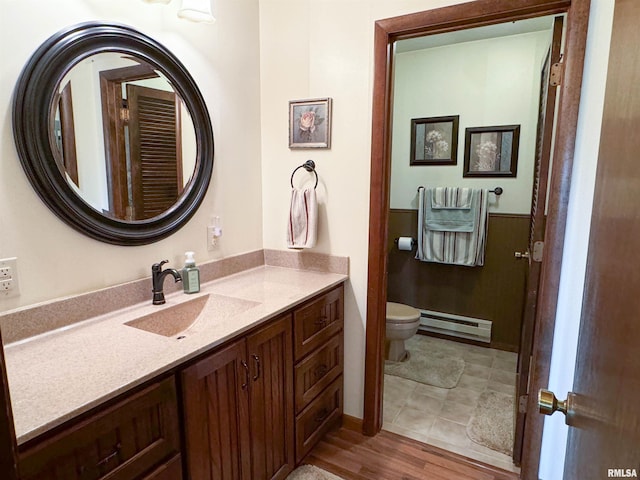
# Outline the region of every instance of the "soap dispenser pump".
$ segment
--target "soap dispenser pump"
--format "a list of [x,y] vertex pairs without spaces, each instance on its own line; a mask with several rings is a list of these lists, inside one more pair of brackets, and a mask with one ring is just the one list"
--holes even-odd
[[184,292],[188,294],[197,293],[200,291],[200,281],[199,270],[195,263],[194,256],[194,252],[185,252],[185,265],[181,273]]

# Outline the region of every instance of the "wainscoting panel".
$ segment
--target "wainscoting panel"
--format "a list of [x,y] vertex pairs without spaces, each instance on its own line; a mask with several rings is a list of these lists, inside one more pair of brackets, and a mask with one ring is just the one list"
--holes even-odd
[[417,210],[392,209],[390,213],[388,247],[388,300],[407,304],[417,308],[489,320],[493,322],[491,348],[517,351],[519,346],[521,321],[525,290],[526,260],[517,260],[514,256],[514,251],[525,251],[527,247],[530,215],[490,214],[484,267],[470,267],[421,262],[415,259],[416,246],[412,252],[398,250],[393,239],[403,236],[411,236],[417,240]]

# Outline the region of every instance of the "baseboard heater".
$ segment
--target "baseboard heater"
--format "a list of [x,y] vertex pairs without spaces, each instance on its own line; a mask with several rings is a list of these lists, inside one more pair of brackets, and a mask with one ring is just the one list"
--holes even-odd
[[491,340],[491,334],[492,322],[487,320],[445,313],[426,310],[420,310],[421,315],[420,322],[420,330],[489,343]]

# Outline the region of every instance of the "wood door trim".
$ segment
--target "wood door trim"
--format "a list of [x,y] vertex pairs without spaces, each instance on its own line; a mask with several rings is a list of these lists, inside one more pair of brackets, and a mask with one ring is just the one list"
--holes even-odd
[[126,206],[122,198],[126,198],[127,186],[126,171],[120,167],[120,163],[116,159],[125,157],[124,142],[119,111],[122,104],[122,97],[121,84],[118,79],[112,79],[104,72],[100,72],[100,78],[102,117],[102,122],[104,139],[105,157],[109,206],[109,211],[115,218],[124,218]]
[[[567,27],[564,80],[560,91],[557,134],[554,152],[554,167],[551,184],[546,236],[546,253],[543,264],[532,373],[531,392],[545,386],[548,379],[556,307],[574,149],[590,0],[557,1],[551,0],[478,0],[473,2],[377,21],[374,30],[374,76],[372,122],[371,167],[366,344],[363,432],[368,435],[375,435],[382,428],[382,390],[384,351],[387,258],[386,251],[389,212],[390,152],[393,73],[392,43],[399,39],[560,13],[567,13]],[[526,454],[522,460],[522,478],[537,478],[543,420],[537,416],[528,421],[525,430]],[[528,409],[533,412],[533,399],[530,395]]]
[[[532,361],[530,368],[530,392],[535,392],[548,386],[554,332],[567,214],[580,101],[590,4],[590,0],[573,0],[566,19],[567,28],[564,52],[564,78],[559,94],[556,136],[553,156],[554,161],[551,179],[545,237],[545,255],[542,266]],[[528,418],[525,426],[524,443],[525,453],[522,463],[522,478],[537,478],[538,473],[544,418],[540,415],[533,415]],[[528,395],[527,412],[535,412],[537,408],[537,395]]]
[[73,110],[73,105],[71,88],[71,83],[67,82],[60,95],[59,106],[62,137],[62,154],[61,168],[68,174],[70,179],[74,182],[76,186],[79,186],[75,132]]

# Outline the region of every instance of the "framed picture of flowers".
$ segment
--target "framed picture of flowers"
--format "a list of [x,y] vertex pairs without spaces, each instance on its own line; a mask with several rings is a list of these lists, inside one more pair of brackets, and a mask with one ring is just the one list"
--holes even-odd
[[516,177],[518,156],[520,125],[507,125],[502,126],[467,128],[465,132],[465,148],[463,177]]
[[418,118],[411,120],[411,139],[410,166],[425,165],[457,165],[457,159],[458,129],[459,116],[444,116],[442,117]]
[[331,120],[332,98],[320,98],[318,99],[289,101],[289,148],[330,148],[331,138]]

